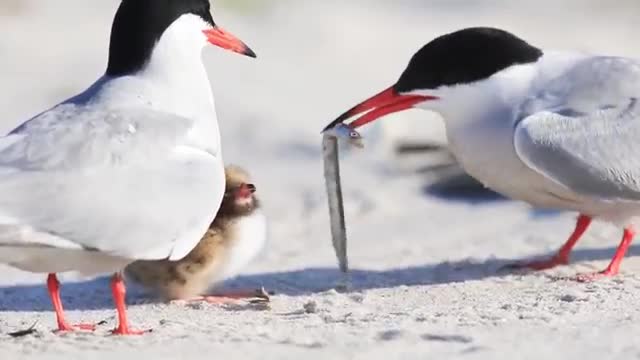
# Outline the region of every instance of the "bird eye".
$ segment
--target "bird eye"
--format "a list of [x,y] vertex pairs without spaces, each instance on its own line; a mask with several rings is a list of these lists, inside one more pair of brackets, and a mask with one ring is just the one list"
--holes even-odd
[[354,138],[358,138],[360,136],[359,133],[358,133],[354,131],[353,131],[351,132],[350,133],[350,137]]

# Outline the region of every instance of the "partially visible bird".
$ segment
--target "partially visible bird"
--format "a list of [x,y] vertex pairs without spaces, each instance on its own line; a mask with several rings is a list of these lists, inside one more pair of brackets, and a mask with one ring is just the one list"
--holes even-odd
[[393,86],[347,111],[329,125],[328,129],[358,114],[365,114],[349,125],[355,129],[388,114],[416,107],[438,112],[444,118],[451,151],[466,171],[486,186],[506,196],[527,202],[538,207],[568,210],[580,213],[574,233],[553,258],[518,265],[535,269],[545,269],[568,263],[571,250],[590,224],[592,218],[598,218],[624,227],[623,238],[609,266],[599,273],[578,276],[579,281],[617,274],[622,260],[635,234],[635,229],[640,217],[640,63],[634,59],[566,51],[544,51],[506,31],[493,28],[468,28],[435,38],[416,53],[399,79]]
[[[224,169],[220,147],[220,137],[211,89],[200,53],[207,43],[250,56],[256,56],[246,45],[216,25],[211,17],[209,0],[122,0],[113,21],[107,72],[85,91],[27,121],[0,140],[0,227],[0,262],[29,272],[49,273],[47,284],[57,318],[59,331],[75,330],[64,317],[58,281],[55,273],[73,271],[88,275],[114,273],[111,285],[119,322],[113,334],[138,334],[143,332],[130,329],[126,316],[125,287],[120,272],[127,264],[140,259],[181,259],[195,247],[211,222],[221,203],[224,192]],[[80,325],[81,329],[92,329],[93,325]]]
[[198,245],[183,259],[176,261],[165,260],[137,261],[127,266],[125,273],[127,277],[156,293],[165,300],[205,301],[215,303],[219,303],[238,298],[261,298],[268,300],[267,294],[259,291],[238,291],[214,294],[208,293],[216,285],[236,275],[252,260],[258,255],[265,245],[267,236],[267,221],[261,210],[259,201],[256,195],[256,186],[250,182],[248,173],[236,166],[226,167],[226,188],[222,204],[214,220]]

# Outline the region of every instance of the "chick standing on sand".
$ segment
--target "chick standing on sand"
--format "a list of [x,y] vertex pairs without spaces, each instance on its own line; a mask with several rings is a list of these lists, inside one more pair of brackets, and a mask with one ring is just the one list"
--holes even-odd
[[207,301],[217,303],[239,298],[259,298],[268,299],[267,293],[257,291],[239,291],[232,294],[205,295],[212,286],[236,275],[262,250],[266,241],[267,231],[266,219],[261,210],[259,201],[255,195],[256,187],[249,182],[249,176],[242,168],[229,166],[225,168],[226,188],[221,207],[215,219],[198,245],[184,258],[178,261],[161,260],[151,261],[136,261],[126,268],[125,273],[130,279],[151,290],[167,300]]

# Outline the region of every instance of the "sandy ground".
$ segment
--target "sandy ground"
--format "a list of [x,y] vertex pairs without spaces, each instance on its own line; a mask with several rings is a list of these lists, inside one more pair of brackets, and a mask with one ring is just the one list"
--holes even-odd
[[[412,53],[435,35],[471,25],[491,25],[508,29],[543,47],[570,48],[636,57],[640,5],[633,1],[563,1],[561,5],[550,1],[302,1],[285,0],[251,10],[246,5],[218,10],[215,19],[250,44],[260,56],[257,62],[208,48],[205,54],[222,124],[226,160],[245,166],[253,173],[272,225],[269,248],[242,276],[230,282],[227,287],[265,287],[277,293],[268,308],[242,304],[226,306],[184,306],[155,304],[133,288],[129,298],[131,320],[136,326],[155,330],[144,337],[118,338],[106,335],[115,322],[107,281],[64,276],[63,298],[71,320],[106,321],[95,333],[53,334],[54,318],[44,287],[44,276],[0,268],[0,359],[111,358],[128,354],[156,359],[195,358],[301,358],[399,359],[450,358],[489,359],[639,359],[640,347],[635,336],[640,330],[640,277],[639,246],[633,246],[618,278],[583,285],[560,277],[605,267],[619,241],[620,231],[605,224],[594,225],[574,254],[573,265],[542,274],[509,274],[498,271],[500,266],[517,259],[549,254],[565,240],[573,225],[573,215],[536,210],[473,188],[456,188],[431,171],[416,172],[392,155],[389,145],[410,133],[441,140],[441,125],[425,113],[402,114],[366,131],[367,150],[345,154],[343,169],[352,269],[351,290],[342,294],[333,289],[340,280],[330,242],[318,134],[324,124],[357,101],[394,82]],[[104,70],[109,28],[117,0],[94,1],[91,6],[80,0],[39,0],[0,9],[0,104],[3,131],[87,86]],[[37,334],[15,339],[5,335],[36,323]]]

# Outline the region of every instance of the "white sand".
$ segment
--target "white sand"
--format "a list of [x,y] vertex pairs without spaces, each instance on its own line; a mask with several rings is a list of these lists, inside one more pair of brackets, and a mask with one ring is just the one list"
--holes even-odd
[[[343,168],[349,232],[353,291],[342,295],[332,289],[339,279],[330,242],[319,145],[321,127],[349,106],[395,81],[413,51],[436,34],[471,25],[503,26],[544,47],[568,47],[637,57],[640,8],[636,1],[563,1],[561,6],[549,1],[441,1],[291,0],[247,14],[220,9],[216,21],[248,42],[260,56],[259,62],[209,49],[205,54],[222,124],[226,159],[247,167],[254,175],[271,221],[272,234],[268,251],[229,287],[265,287],[276,292],[269,310],[246,306],[208,306],[184,307],[150,303],[135,291],[131,291],[129,314],[134,325],[155,330],[144,337],[117,338],[106,335],[115,322],[107,280],[65,279],[63,297],[70,320],[107,321],[96,333],[53,334],[54,318],[44,287],[44,276],[2,268],[0,279],[0,359],[103,359],[129,354],[150,359],[203,358],[352,359],[432,359],[455,358],[486,359],[629,359],[638,357],[640,278],[639,246],[632,247],[620,277],[585,285],[553,277],[604,268],[619,241],[620,230],[598,223],[574,252],[574,265],[543,274],[512,275],[499,273],[497,268],[512,260],[550,253],[562,244],[573,225],[573,215],[533,211],[525,205],[474,192],[472,198],[428,190],[430,176],[401,172],[388,151],[389,135],[406,133],[410,118],[428,124],[424,114],[405,114],[386,120],[386,126],[367,129],[367,151],[346,153]],[[8,11],[0,10],[0,105],[3,131],[90,84],[104,69],[110,23],[117,1],[31,0],[21,7],[11,7],[20,17],[5,17]],[[37,334],[15,340],[5,334],[25,328],[37,321]]]

